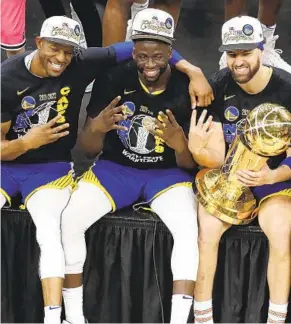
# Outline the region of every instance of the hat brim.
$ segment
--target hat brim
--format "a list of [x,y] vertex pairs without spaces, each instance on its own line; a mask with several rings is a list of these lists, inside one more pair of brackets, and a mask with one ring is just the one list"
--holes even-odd
[[259,43],[246,43],[236,44],[222,45],[219,47],[219,51],[222,52],[226,51],[239,50],[252,50],[258,48],[261,42],[257,42]]
[[172,45],[173,41],[174,40],[160,35],[146,34],[136,34],[131,36],[132,40],[155,40],[167,43],[167,44]]
[[73,46],[75,48],[80,48],[82,47],[78,44],[77,43],[66,40],[60,38],[48,37],[42,37],[45,39],[52,42],[59,44]]

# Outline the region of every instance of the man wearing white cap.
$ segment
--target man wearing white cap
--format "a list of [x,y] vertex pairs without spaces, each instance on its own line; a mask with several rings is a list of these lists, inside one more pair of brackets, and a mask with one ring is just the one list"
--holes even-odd
[[[262,63],[263,47],[263,33],[261,25],[257,19],[246,16],[240,16],[227,21],[222,28],[222,44],[218,50],[226,52],[227,68],[220,71],[211,78],[211,82],[215,95],[215,100],[211,106],[222,123],[226,147],[230,146],[236,135],[242,132],[245,119],[249,112],[257,106],[264,103],[273,103],[285,107],[291,112],[291,74],[278,68],[265,66]],[[258,218],[260,226],[268,238],[270,251],[267,277],[270,291],[270,303],[268,317],[268,323],[284,323],[287,313],[288,301],[290,290],[291,266],[291,148],[284,154],[269,158],[266,165],[258,172],[242,170],[237,172],[238,180],[251,188],[258,204]],[[213,323],[212,308],[212,296],[213,282],[216,268],[219,242],[222,235],[230,226],[230,225],[211,215],[199,204],[199,246],[200,260],[195,291],[194,314],[196,323]],[[195,124],[190,126],[189,144],[197,145],[195,134]],[[224,145],[218,146],[217,150],[224,150]],[[195,159],[195,149],[191,150]],[[211,153],[208,158],[213,159]]]
[[60,324],[61,304],[61,289],[63,281],[65,265],[60,233],[60,217],[62,212],[69,200],[73,183],[73,171],[71,165],[71,150],[75,145],[77,134],[79,113],[82,99],[86,86],[103,71],[118,62],[131,57],[133,46],[131,42],[118,44],[105,48],[91,48],[81,51],[79,45],[81,31],[79,23],[66,17],[56,16],[47,19],[43,24],[40,34],[36,39],[37,50],[16,56],[4,62],[1,70],[2,92],[1,101],[2,105],[1,120],[1,158],[2,162],[0,204],[1,209],[6,202],[10,203],[12,197],[15,193],[20,192],[36,226],[36,234],[40,249],[40,275],[42,283],[45,311],[45,323]]
[[[62,239],[66,264],[66,273],[64,285],[64,298],[67,321],[74,324],[84,322],[82,299],[83,294],[82,277],[86,255],[85,232],[93,224],[108,213],[134,204],[134,209],[149,207],[158,215],[171,231],[174,241],[171,263],[173,278],[173,290],[171,320],[172,324],[186,324],[193,299],[193,292],[198,264],[197,225],[196,203],[192,188],[192,179],[197,167],[188,149],[188,134],[190,118],[192,111],[188,90],[189,79],[168,64],[171,55],[174,29],[174,19],[166,12],[156,9],[145,9],[137,14],[133,22],[132,38],[134,42],[133,61],[113,69],[101,80],[96,80],[90,102],[87,108],[88,118],[85,128],[80,138],[85,150],[94,157],[102,151],[100,158],[80,180],[62,217]],[[223,140],[222,131],[220,138],[214,130],[210,141],[215,148]],[[200,120],[201,127],[208,128],[212,121],[210,116],[204,124],[205,110]],[[80,216],[85,208],[87,213]],[[220,158],[223,160],[223,150]]]
[[[261,22],[264,40],[264,50],[262,60],[263,64],[264,64],[280,68],[290,73],[291,73],[291,65],[284,61],[280,54],[282,54],[282,49],[275,49],[275,45],[280,35],[274,35],[276,27],[276,23],[279,11],[283,2],[282,0],[258,0],[258,20]],[[248,0],[225,0],[225,13],[226,21],[232,18],[243,14],[246,15]],[[219,62],[220,69],[224,69],[227,65],[226,58],[226,53],[223,53]]]

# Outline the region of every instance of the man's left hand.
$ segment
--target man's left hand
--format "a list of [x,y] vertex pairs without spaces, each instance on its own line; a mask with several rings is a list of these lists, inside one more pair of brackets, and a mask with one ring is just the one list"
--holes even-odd
[[212,89],[204,75],[201,70],[201,74],[199,74],[198,77],[196,72],[195,77],[191,78],[190,79],[189,88],[189,92],[191,99],[192,108],[194,109],[196,106],[203,107],[209,106],[214,99],[214,97]]
[[159,112],[158,119],[155,120],[156,128],[151,131],[154,135],[160,137],[169,147],[173,149],[177,152],[180,153],[187,149],[187,141],[185,137],[184,132],[181,126],[177,122],[174,116],[170,110],[166,110],[166,114],[162,112]]
[[260,171],[254,172],[255,171],[241,170],[237,171],[236,174],[238,181],[239,181],[246,186],[251,187],[260,186],[268,184],[273,184],[275,181],[275,170],[271,170],[268,166],[269,165],[265,165]]

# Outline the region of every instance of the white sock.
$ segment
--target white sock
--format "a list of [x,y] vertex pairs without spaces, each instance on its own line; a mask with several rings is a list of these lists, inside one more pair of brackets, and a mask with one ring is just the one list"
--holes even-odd
[[212,303],[212,299],[210,299],[210,300],[202,302],[199,302],[194,300],[194,311],[195,323],[198,323],[209,324],[213,323],[213,314]]
[[270,301],[269,303],[269,307],[268,318],[267,323],[285,323],[286,317],[287,317],[287,313],[288,303],[284,304],[275,304]]
[[81,287],[71,288],[63,288],[62,290],[65,308],[66,320],[71,323],[74,324],[78,324],[85,323],[85,319],[83,313],[83,286],[79,286]]
[[131,19],[133,19],[138,12],[142,10],[147,8],[149,4],[149,0],[146,0],[145,3],[142,4],[134,2],[131,7]]
[[271,26],[267,26],[263,24],[261,24],[262,26],[264,38],[267,40],[272,38],[274,35],[275,30],[276,28],[276,24],[275,24]]
[[61,322],[61,310],[62,310],[61,306],[57,305],[58,306],[48,306],[44,307],[44,314],[45,312],[44,323],[47,324],[60,324]]
[[180,294],[174,294],[172,297],[172,302],[171,317],[170,324],[183,324],[187,323],[189,315],[193,300],[193,297],[188,295]]

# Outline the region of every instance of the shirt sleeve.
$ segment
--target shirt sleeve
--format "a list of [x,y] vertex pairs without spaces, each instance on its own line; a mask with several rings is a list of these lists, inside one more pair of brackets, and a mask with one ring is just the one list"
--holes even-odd
[[224,108],[224,96],[227,85],[228,76],[229,72],[227,69],[223,69],[213,74],[208,80],[208,81],[211,86],[213,90],[214,95],[214,99],[211,104],[207,107],[208,113],[212,115],[213,117],[213,121],[220,122],[221,122],[223,118]]

